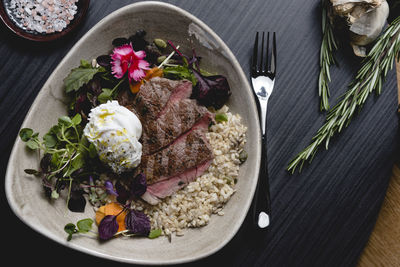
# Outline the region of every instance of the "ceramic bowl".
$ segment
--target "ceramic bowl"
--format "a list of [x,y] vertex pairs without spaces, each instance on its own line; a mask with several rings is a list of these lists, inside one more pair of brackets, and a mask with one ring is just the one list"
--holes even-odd
[[39,180],[24,173],[25,168],[38,168],[39,160],[37,154],[27,150],[24,143],[17,138],[10,157],[5,182],[7,198],[12,209],[21,220],[33,229],[47,237],[67,247],[107,259],[130,263],[145,264],[171,264],[187,262],[205,257],[221,249],[237,232],[244,220],[250,206],[255,189],[259,170],[261,150],[259,124],[256,107],[251,88],[247,79],[235,57],[225,43],[204,23],[189,13],[172,5],[159,2],[141,2],[123,7],[104,18],[77,42],[52,73],[44,85],[30,109],[22,125],[39,131],[41,136],[53,125],[57,123],[57,118],[66,114],[65,96],[63,92],[63,80],[73,67],[78,66],[81,59],[91,60],[102,54],[109,53],[112,49],[112,39],[119,37],[128,37],[138,29],[146,29],[146,39],[161,38],[170,40],[175,44],[179,44],[184,52],[190,53],[188,39],[191,35],[197,54],[202,56],[202,66],[209,71],[227,76],[233,94],[227,104],[233,113],[240,113],[243,122],[248,128],[246,150],[249,156],[247,161],[241,165],[236,192],[224,208],[225,216],[212,216],[208,225],[201,228],[188,229],[183,237],[173,237],[171,244],[165,236],[156,239],[140,238],[117,238],[101,243],[98,239],[79,236],[67,242],[67,235],[64,231],[64,225],[85,218],[94,218],[94,212],[91,206],[87,205],[84,213],[74,213],[67,210],[65,201],[59,200],[50,203],[44,196],[43,189]]

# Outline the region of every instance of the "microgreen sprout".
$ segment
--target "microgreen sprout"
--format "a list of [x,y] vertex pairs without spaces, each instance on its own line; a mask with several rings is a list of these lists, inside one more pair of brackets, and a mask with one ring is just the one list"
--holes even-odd
[[80,233],[81,234],[88,234],[93,236],[97,236],[97,234],[91,231],[93,223],[93,220],[89,218],[84,219],[80,220],[79,220],[76,225],[72,223],[65,224],[64,231],[68,234],[67,241],[69,241],[71,240],[73,235],[76,234]]
[[[86,158],[95,157],[97,153],[93,153],[93,148],[82,134],[82,129],[81,125],[82,119],[80,114],[77,114],[73,117],[63,116],[58,119],[58,124],[54,125],[40,140],[39,133],[35,133],[31,128],[24,128],[20,131],[19,136],[29,149],[43,151],[45,156],[41,159],[40,170],[35,171],[31,169],[24,170],[28,174],[32,174],[41,177],[49,182],[44,183],[50,190],[50,197],[56,200],[59,196],[59,191],[63,186],[56,187],[52,184],[68,184],[68,192],[67,205],[70,199],[74,175],[84,167]],[[55,183],[50,183],[55,177]],[[77,209],[82,211],[82,206]]]

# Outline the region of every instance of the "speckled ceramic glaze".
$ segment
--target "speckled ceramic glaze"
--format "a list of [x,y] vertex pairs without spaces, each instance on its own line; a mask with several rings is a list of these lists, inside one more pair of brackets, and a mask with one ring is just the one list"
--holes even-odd
[[89,217],[94,218],[94,212],[91,206],[87,204],[85,213],[72,213],[67,210],[65,201],[60,200],[51,203],[44,196],[40,181],[36,178],[25,174],[23,170],[29,168],[38,168],[39,159],[37,154],[27,150],[23,142],[17,138],[10,157],[5,182],[7,198],[12,209],[19,218],[32,228],[47,237],[68,247],[93,255],[123,262],[143,264],[167,264],[189,262],[210,255],[224,246],[235,234],[243,222],[251,203],[256,184],[260,160],[260,137],[256,107],[248,81],[232,52],[214,32],[202,22],[187,12],[172,5],[158,2],[141,2],[123,7],[103,19],[84,36],[80,40],[65,57],[51,75],[41,90],[29,111],[22,126],[36,129],[42,136],[53,125],[57,123],[57,117],[66,114],[65,96],[63,92],[63,80],[71,69],[79,65],[80,59],[90,60],[102,54],[108,53],[112,50],[111,42],[115,37],[129,36],[137,29],[146,29],[147,39],[151,40],[156,37],[167,39],[181,46],[183,51],[189,47],[187,39],[192,35],[197,54],[202,56],[202,63],[210,72],[217,72],[227,77],[232,90],[232,96],[228,104],[233,112],[241,115],[244,123],[248,128],[246,149],[249,155],[248,159],[241,167],[236,192],[224,208],[225,216],[212,216],[209,224],[202,228],[188,229],[183,237],[173,237],[171,243],[163,237],[152,240],[147,238],[117,238],[101,243],[97,239],[84,236],[76,236],[69,242],[65,241],[67,236],[63,229],[65,224]]

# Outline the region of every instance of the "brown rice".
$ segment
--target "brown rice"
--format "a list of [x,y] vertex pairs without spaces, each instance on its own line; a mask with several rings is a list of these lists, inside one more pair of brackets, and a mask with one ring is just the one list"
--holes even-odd
[[224,215],[223,208],[225,204],[235,192],[235,184],[238,177],[240,164],[239,155],[243,150],[246,142],[246,134],[247,128],[241,122],[241,117],[237,114],[234,115],[228,111],[228,107],[224,106],[216,113],[226,113],[228,121],[224,122],[220,122],[210,127],[209,131],[206,135],[213,149],[214,155],[214,160],[206,172],[195,180],[182,189],[155,206],[150,205],[143,201],[137,201],[132,204],[133,208],[141,210],[149,216],[151,221],[152,229],[162,228],[163,234],[169,236],[174,233],[178,236],[184,235],[184,229],[194,227],[199,227],[209,224],[211,214]]

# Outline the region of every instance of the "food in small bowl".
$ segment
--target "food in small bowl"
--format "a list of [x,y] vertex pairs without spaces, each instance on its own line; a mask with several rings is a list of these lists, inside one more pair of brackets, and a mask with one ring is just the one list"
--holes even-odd
[[20,37],[33,41],[42,42],[53,41],[63,37],[76,29],[78,25],[82,22],[87,12],[89,6],[90,0],[3,0],[0,4],[0,18],[10,30]]

